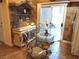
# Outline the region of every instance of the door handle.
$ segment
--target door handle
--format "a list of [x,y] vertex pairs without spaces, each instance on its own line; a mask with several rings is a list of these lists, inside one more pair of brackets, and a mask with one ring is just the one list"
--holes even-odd
[[61,23],[61,27],[63,27],[63,23]]

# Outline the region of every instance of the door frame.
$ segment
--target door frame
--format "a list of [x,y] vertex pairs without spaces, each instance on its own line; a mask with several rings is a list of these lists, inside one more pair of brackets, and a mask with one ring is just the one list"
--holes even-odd
[[[61,41],[63,38],[64,28],[66,16],[67,6],[70,1],[61,1],[59,2],[51,2],[39,3],[37,5],[37,25],[36,23],[37,27],[37,30],[39,28],[40,24],[40,9],[42,6],[43,5],[47,5],[48,6],[53,5],[57,6],[55,5],[64,5],[65,8],[63,20],[63,26],[61,30],[62,31],[61,34]],[[38,32],[39,32],[39,31],[38,30]]]

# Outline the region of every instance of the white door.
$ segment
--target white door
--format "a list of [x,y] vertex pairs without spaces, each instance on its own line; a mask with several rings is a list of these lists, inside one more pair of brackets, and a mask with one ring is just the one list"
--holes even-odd
[[57,6],[52,6],[52,18],[51,22],[54,26],[55,27],[51,29],[51,34],[54,35],[54,41],[58,41],[58,40],[62,39],[62,38],[63,34],[62,36],[63,30],[64,26],[63,28],[64,21],[65,19],[64,18],[65,14],[64,16],[65,10],[65,9],[64,5],[55,5]]
[[51,21],[53,25],[55,25],[56,28],[61,29],[61,23],[63,23],[64,11],[64,6],[52,6],[52,20]]
[[44,6],[40,8],[40,29],[41,27],[40,31],[44,33],[45,29],[45,22],[48,21],[48,25],[51,21],[52,17],[52,12],[51,14],[52,10],[51,6]]
[[[66,8],[67,4],[53,4],[49,5],[45,4],[47,5],[41,5],[40,10],[40,14],[39,12],[40,16],[39,18],[40,22],[40,28],[41,32],[44,32],[45,30],[45,22],[47,19],[48,23],[48,30],[49,28],[48,32],[53,36],[53,40],[56,41],[57,41],[63,38],[63,33],[65,21],[66,12]],[[52,27],[51,25],[52,23]],[[50,29],[51,27],[51,31]],[[61,26],[62,25],[64,26]]]

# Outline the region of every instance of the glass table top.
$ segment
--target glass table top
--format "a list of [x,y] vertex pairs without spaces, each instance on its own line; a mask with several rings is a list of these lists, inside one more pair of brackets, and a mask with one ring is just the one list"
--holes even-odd
[[54,36],[49,33],[48,36],[45,36],[45,33],[41,32],[40,31],[37,35],[37,36],[40,40],[49,42],[53,42],[53,40]]

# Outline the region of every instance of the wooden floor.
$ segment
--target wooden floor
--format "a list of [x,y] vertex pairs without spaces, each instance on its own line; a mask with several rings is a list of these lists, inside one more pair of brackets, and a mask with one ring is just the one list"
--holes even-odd
[[4,44],[1,44],[0,47],[0,59],[23,59],[21,58],[26,59],[26,53],[25,49],[23,49],[15,47],[11,47]]
[[[49,59],[79,59],[79,57],[78,56],[74,56],[71,54],[71,49],[70,48],[71,48],[71,45],[70,44],[64,43],[63,42],[56,42],[54,43],[50,46],[49,50],[51,50],[53,52],[49,55]],[[20,48],[10,47],[5,45],[0,45],[0,59],[27,59],[25,56],[26,56],[26,52],[25,53],[22,53],[23,51]],[[10,58],[4,56],[10,56]],[[5,57],[5,58],[1,58],[1,57]],[[16,58],[15,58],[16,55]],[[25,54],[23,55],[23,54]],[[21,51],[21,52],[20,51]],[[14,55],[15,54],[15,55]],[[13,55],[13,56],[12,55]],[[24,55],[25,55],[25,56]],[[22,57],[23,56],[23,57]]]
[[77,56],[73,56],[71,53],[71,45],[66,43],[60,42],[55,42],[55,43],[51,45],[49,49],[53,52],[52,53],[49,57],[49,59],[79,59],[79,57]]

